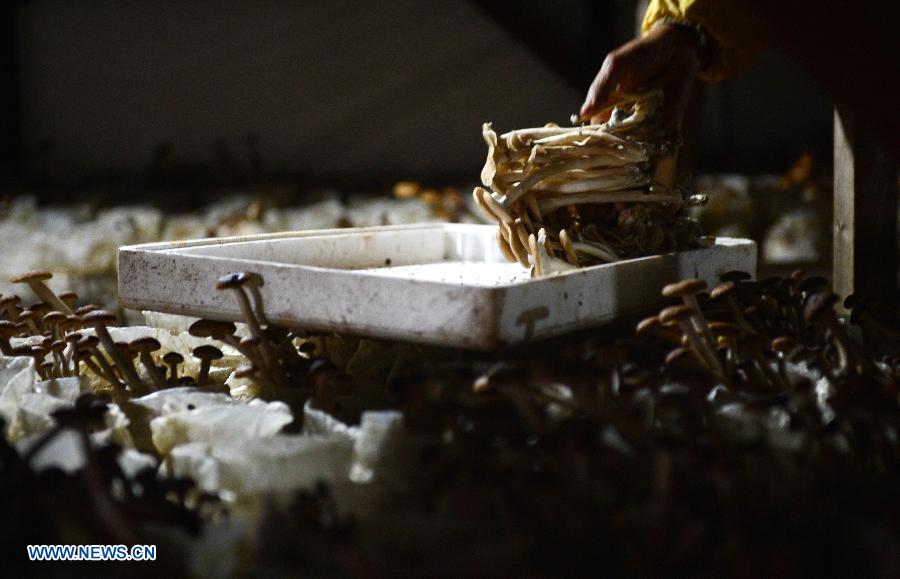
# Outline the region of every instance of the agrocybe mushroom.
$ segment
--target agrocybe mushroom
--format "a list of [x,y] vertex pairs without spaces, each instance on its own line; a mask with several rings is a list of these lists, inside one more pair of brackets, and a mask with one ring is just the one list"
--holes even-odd
[[81,376],[87,371],[99,380],[100,389],[111,390],[113,394],[132,396],[180,384],[209,386],[209,365],[222,357],[222,352],[211,346],[196,347],[194,355],[200,362],[199,377],[183,376],[168,380],[153,356],[158,353],[160,361],[180,354],[162,352],[160,342],[151,336],[136,339],[129,343],[117,343],[109,330],[118,322],[117,316],[92,304],[77,307],[78,295],[70,291],[57,295],[46,283],[54,276],[42,269],[12,277],[10,281],[15,284],[27,285],[41,301],[22,308],[22,298],[16,295],[0,296],[0,355],[34,358],[36,371],[42,380]]
[[[310,342],[297,342],[309,336],[302,332],[293,332],[272,323],[265,314],[262,290],[265,281],[258,274],[250,272],[236,272],[220,277],[215,286],[218,291],[232,292],[236,299],[248,331],[248,336],[239,337],[234,323],[209,320],[198,320],[188,329],[192,336],[216,339],[232,347],[246,358],[247,362],[235,371],[234,378],[249,379],[256,388],[254,394],[266,399],[279,399],[300,405],[312,395],[315,404],[317,392],[330,392],[330,389],[321,387],[321,378],[315,364],[314,345]],[[212,352],[198,351],[194,354],[201,359],[208,356],[215,359]],[[201,377],[205,375],[207,364],[205,360],[201,370]]]
[[668,173],[678,142],[677,135],[659,128],[657,114],[662,96],[658,91],[635,95],[618,94],[607,123],[567,127],[550,124],[543,127],[517,130],[498,136],[487,122],[482,132],[489,151],[481,177],[484,187],[475,187],[473,194],[476,204],[488,218],[498,223],[497,239],[504,257],[531,268],[537,276],[582,266],[695,247],[703,243],[696,224],[684,215],[685,206],[704,202],[704,198],[674,185]]

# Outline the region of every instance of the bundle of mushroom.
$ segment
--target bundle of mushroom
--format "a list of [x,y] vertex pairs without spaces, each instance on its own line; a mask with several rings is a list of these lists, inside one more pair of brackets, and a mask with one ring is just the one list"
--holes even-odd
[[685,205],[702,202],[703,198],[674,187],[664,175],[677,145],[674,134],[658,129],[657,114],[662,96],[657,92],[634,95],[618,95],[607,123],[565,127],[549,124],[541,128],[521,129],[498,136],[487,122],[483,127],[483,137],[488,146],[487,160],[481,176],[486,188],[476,187],[473,194],[476,203],[487,216],[498,223],[497,241],[506,258],[532,268],[535,275],[646,255],[695,247],[702,243],[696,225],[683,214]]

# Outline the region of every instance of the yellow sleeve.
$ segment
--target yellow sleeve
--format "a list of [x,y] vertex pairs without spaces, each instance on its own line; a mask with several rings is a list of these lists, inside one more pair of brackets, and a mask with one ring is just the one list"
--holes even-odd
[[701,26],[713,42],[715,51],[712,63],[700,74],[700,78],[707,82],[716,82],[732,76],[747,68],[763,47],[763,34],[746,0],[651,0],[642,24],[642,32],[647,33],[660,19],[669,18],[690,22]]

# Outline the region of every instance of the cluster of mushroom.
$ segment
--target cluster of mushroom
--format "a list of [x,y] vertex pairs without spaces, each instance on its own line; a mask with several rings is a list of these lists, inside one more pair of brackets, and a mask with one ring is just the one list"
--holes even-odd
[[695,224],[684,217],[682,209],[689,203],[701,203],[703,198],[674,188],[660,162],[674,155],[675,140],[672,136],[653,129],[661,94],[654,92],[637,95],[620,95],[608,123],[566,127],[550,124],[540,128],[520,129],[498,136],[487,122],[483,127],[483,136],[488,148],[487,160],[481,175],[483,186],[473,190],[474,202],[488,218],[498,223],[497,241],[505,258],[533,268],[536,275],[582,266],[696,246],[700,241]]
[[233,372],[234,378],[248,380],[257,387],[255,394],[266,399],[284,399],[294,402],[298,392],[304,399],[310,389],[315,408],[329,410],[338,396],[347,386],[346,378],[331,364],[321,358],[315,357],[316,346],[307,333],[300,331],[291,331],[272,323],[265,314],[263,298],[260,289],[264,284],[262,277],[252,272],[236,272],[220,277],[216,285],[216,290],[234,293],[249,335],[239,336],[234,322],[201,319],[191,325],[188,332],[193,336],[219,341],[237,350],[247,361]]
[[[28,285],[41,301],[24,308],[18,295],[0,296],[0,353],[6,356],[32,357],[35,361],[35,368],[42,379],[49,379],[80,376],[86,370],[115,391],[126,391],[139,395],[175,385],[209,385],[209,371],[212,361],[223,358],[223,353],[213,346],[203,345],[193,349],[193,355],[200,361],[201,369],[197,377],[179,374],[179,367],[185,358],[177,352],[161,353],[161,343],[153,337],[142,337],[127,343],[116,342],[109,330],[118,321],[115,315],[94,305],[76,306],[79,297],[71,291],[56,295],[46,283],[53,275],[48,271],[36,270],[11,278],[11,283]],[[154,355],[158,355],[164,366],[159,365]]]
[[[703,370],[723,384],[730,385],[739,382],[771,390],[789,389],[795,380],[789,369],[803,368],[814,371],[833,382],[851,376],[863,376],[874,381],[889,381],[896,378],[893,365],[875,363],[850,336],[834,311],[838,298],[828,291],[828,280],[819,276],[806,277],[799,269],[787,278],[773,277],[757,282],[744,272],[729,272],[721,276],[721,283],[708,292],[706,283],[695,278],[664,286],[661,295],[683,302],[666,308],[657,315],[642,320],[637,326],[638,335],[652,336],[668,342],[674,347],[666,357],[666,366],[683,370]],[[847,299],[847,305],[854,305],[852,297]]]

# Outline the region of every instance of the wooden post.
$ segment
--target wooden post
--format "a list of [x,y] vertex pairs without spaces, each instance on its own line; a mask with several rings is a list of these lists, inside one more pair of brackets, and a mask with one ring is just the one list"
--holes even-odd
[[876,300],[883,314],[896,320],[898,303],[898,224],[897,220],[898,200],[898,165],[889,150],[859,128],[849,112],[836,110],[834,120],[834,190],[833,275],[834,291],[843,298],[852,293]]

